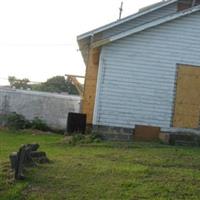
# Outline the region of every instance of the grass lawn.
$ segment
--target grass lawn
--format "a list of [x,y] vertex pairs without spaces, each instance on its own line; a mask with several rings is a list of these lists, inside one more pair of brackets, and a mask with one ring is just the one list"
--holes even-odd
[[[185,200],[194,199],[200,199],[200,148],[186,147],[175,147],[167,146],[157,143],[113,143],[103,142],[105,143],[71,146],[65,143],[62,136],[56,135],[41,135],[29,133],[15,133],[0,130],[0,200],[53,200],[73,199],[76,200],[98,200],[102,199],[110,200],[115,199],[126,200],[131,200],[150,199],[154,200],[169,199],[175,200],[176,199]],[[38,142],[41,146],[41,150],[46,151],[48,156],[53,162],[50,164],[41,165],[35,168],[26,170],[27,179],[23,181],[18,181],[14,183],[9,183],[6,172],[1,169],[4,169],[10,153],[17,150],[21,144],[29,143]]]

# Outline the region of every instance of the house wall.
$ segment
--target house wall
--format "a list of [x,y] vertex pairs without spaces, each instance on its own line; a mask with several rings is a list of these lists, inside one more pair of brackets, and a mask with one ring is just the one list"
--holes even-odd
[[[96,96],[97,78],[99,63],[100,50],[98,49],[92,49],[90,50],[89,51],[89,56],[86,52],[88,51],[83,51],[85,56],[83,56],[88,58],[85,61],[87,66],[86,67],[85,84],[83,102],[82,112],[87,114],[87,123],[91,125],[93,120],[94,106]],[[124,31],[129,30],[142,24],[144,24],[160,17],[162,17],[176,12],[176,3],[173,3],[158,10],[154,11],[142,16],[135,19],[122,24],[107,30],[96,34],[92,40],[95,42],[104,38],[120,33]],[[82,45],[84,46],[87,44],[83,43]]]
[[200,66],[200,39],[199,35],[200,31],[200,13],[198,12],[192,14],[127,37],[107,45],[102,48],[98,78],[97,89],[97,97],[95,104],[95,109],[93,121],[93,125],[98,125],[120,127],[133,128],[137,124],[159,126],[165,128],[169,128],[172,124],[174,108],[174,100],[176,84],[177,63]]

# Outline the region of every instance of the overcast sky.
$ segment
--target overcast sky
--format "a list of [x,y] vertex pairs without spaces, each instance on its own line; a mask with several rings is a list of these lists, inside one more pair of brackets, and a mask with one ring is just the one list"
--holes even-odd
[[[32,81],[44,81],[48,78],[57,75],[63,75],[67,73],[73,74],[84,75],[85,67],[76,42],[76,36],[113,21],[117,20],[119,13],[119,8],[121,0],[36,0],[0,0],[0,85],[7,83],[1,78],[6,78],[9,76],[15,76],[19,78],[28,78]],[[158,0],[124,0],[124,10],[122,15],[123,17],[135,13],[140,8],[153,3],[158,2]]]

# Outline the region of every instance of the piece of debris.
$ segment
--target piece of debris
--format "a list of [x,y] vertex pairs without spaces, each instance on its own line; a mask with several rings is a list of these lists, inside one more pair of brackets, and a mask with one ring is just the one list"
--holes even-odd
[[76,134],[79,133],[85,134],[86,128],[86,114],[76,113],[69,112],[68,114],[67,127],[67,135],[70,135],[76,133]]
[[49,163],[49,159],[47,157],[45,152],[38,152],[39,144],[27,144],[21,146],[18,152],[14,152],[10,154],[10,156],[11,168],[14,170],[15,174],[15,179],[20,180],[25,179],[25,177],[23,173],[25,167],[32,167],[37,166],[37,163]]

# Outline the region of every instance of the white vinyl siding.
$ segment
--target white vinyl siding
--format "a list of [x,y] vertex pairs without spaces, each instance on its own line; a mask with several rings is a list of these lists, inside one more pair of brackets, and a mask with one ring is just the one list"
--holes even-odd
[[170,128],[173,114],[176,74],[176,67],[178,63],[194,65],[200,66],[200,12],[192,14],[141,32],[119,40],[103,47],[102,48],[98,81],[97,96],[95,106],[94,124],[99,125],[133,128],[137,124],[151,125],[166,128]]

